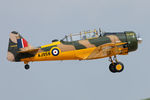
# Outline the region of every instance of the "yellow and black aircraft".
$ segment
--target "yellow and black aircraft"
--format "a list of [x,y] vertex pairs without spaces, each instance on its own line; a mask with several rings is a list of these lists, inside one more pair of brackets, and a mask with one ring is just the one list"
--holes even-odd
[[129,51],[130,52],[137,50],[138,46],[138,45],[142,40],[141,38],[137,37],[135,33],[131,31],[121,32],[107,32],[103,33],[96,31],[98,30],[89,31],[86,31],[78,33],[67,35],[62,39],[60,40],[53,40],[51,44],[44,45],[39,47],[34,47],[29,44],[18,32],[14,31],[10,33],[9,43],[7,57],[8,60],[14,62],[24,62],[25,66],[25,69],[29,69],[31,67],[27,64],[30,62],[39,61],[45,61],[66,60],[89,60],[102,58],[109,57],[109,61],[112,63],[109,66],[110,71],[114,73],[118,72],[122,72],[124,68],[123,64],[117,60],[116,55],[127,55]]

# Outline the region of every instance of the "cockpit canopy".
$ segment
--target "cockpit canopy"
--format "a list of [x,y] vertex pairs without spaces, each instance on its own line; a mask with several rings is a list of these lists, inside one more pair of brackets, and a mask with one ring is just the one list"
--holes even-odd
[[84,40],[88,39],[97,38],[98,36],[98,31],[96,30],[92,30],[94,31],[88,30],[90,31],[84,31],[79,33],[69,34],[71,35],[67,35],[61,40],[64,41],[68,41],[68,42],[80,40]]

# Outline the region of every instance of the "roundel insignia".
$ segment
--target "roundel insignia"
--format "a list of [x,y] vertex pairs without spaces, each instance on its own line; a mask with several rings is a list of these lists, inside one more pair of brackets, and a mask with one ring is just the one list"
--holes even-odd
[[55,56],[59,55],[59,50],[57,48],[53,48],[55,49],[51,49],[53,50],[51,51],[53,56]]

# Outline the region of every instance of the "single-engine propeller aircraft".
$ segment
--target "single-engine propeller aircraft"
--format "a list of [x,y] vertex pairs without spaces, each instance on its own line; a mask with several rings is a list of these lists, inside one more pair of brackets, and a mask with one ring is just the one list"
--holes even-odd
[[30,69],[29,62],[40,61],[44,61],[65,60],[89,60],[102,58],[109,57],[109,61],[112,63],[109,66],[110,71],[114,73],[123,71],[124,67],[123,63],[122,63],[118,61],[116,56],[119,55],[126,55],[130,52],[137,50],[138,46],[138,43],[142,43],[142,39],[135,34],[135,33],[131,31],[119,32],[103,32],[102,33],[100,29],[99,32],[96,30],[90,31],[89,29],[89,31],[85,31],[78,33],[67,35],[62,39],[60,40],[52,40],[52,44],[45,45],[38,47],[34,47],[29,44],[18,32],[14,31],[10,33],[9,43],[8,50],[7,58],[9,61],[16,62],[24,62],[25,66],[25,69]]

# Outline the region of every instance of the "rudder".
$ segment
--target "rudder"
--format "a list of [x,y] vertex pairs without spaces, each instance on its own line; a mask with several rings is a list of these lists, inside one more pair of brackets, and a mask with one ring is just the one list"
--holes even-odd
[[18,32],[14,31],[13,30],[10,34],[9,41],[8,49],[7,58],[9,61],[15,62],[19,62],[21,57],[19,57],[19,55],[18,51],[22,51],[32,49],[33,47],[29,44],[28,43]]

